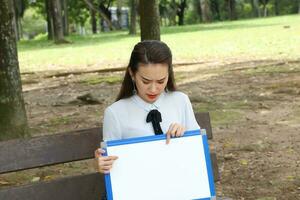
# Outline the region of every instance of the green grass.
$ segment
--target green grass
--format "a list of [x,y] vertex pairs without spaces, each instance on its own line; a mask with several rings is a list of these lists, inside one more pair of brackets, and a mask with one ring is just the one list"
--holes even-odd
[[226,125],[237,122],[241,119],[242,115],[241,111],[253,108],[253,105],[248,103],[249,102],[241,101],[226,101],[220,102],[212,101],[208,100],[207,102],[202,102],[198,104],[195,108],[196,113],[197,112],[205,112],[209,111],[211,116],[212,125],[215,126],[222,125]]
[[272,75],[285,73],[286,74],[290,73],[294,74],[296,73],[300,73],[300,67],[299,63],[293,65],[289,64],[270,66],[268,66],[264,67],[264,66],[247,69],[241,72],[243,72],[243,73],[251,76],[254,75],[265,75],[270,74]]
[[71,122],[71,118],[67,116],[62,116],[60,117],[56,117],[49,120],[49,124],[54,125],[54,126],[57,125],[69,124]]
[[[223,110],[233,110],[231,109],[239,110],[252,109],[254,105],[244,100],[245,101],[239,100],[232,100],[228,101],[222,100],[222,103],[220,99],[217,103],[217,101],[206,100],[208,101],[204,102],[199,103],[199,104],[196,109],[200,112],[210,111]],[[204,99],[203,101],[205,101]]]
[[[208,60],[221,61],[231,59],[239,61],[244,60],[269,59],[300,59],[300,15],[290,15],[292,16],[275,17],[262,19],[244,20],[229,22],[222,22],[210,24],[206,24],[192,25],[180,27],[162,27],[161,32],[161,39],[169,45],[173,52],[174,62],[199,61],[210,61]],[[73,35],[67,38],[72,44],[55,45],[51,42],[47,41],[45,37],[31,41],[21,41],[18,45],[18,52],[21,71],[66,70],[98,68],[105,68],[115,66],[123,66],[127,65],[133,45],[140,40],[139,36],[129,36],[127,32],[102,33],[95,35],[79,36]]]
[[212,124],[213,127],[225,125],[227,125],[238,122],[241,118],[243,116],[242,113],[239,112],[234,110],[226,110],[220,111],[222,110],[211,111],[210,113]]
[[113,76],[97,77],[92,77],[79,81],[82,83],[88,84],[90,85],[94,85],[99,84],[104,82],[110,84],[112,84],[121,83],[121,82],[123,78],[121,76],[117,76],[111,75]]

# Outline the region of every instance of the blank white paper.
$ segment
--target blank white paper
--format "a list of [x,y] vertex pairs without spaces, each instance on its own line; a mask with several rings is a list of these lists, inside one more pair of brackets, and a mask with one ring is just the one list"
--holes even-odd
[[115,155],[119,157],[115,162],[110,174],[113,198],[115,200],[183,200],[205,198],[210,197],[210,190],[203,144],[202,135],[195,135],[178,138],[172,138],[170,144],[166,145],[164,140],[152,141],[107,147],[107,151],[108,155]]

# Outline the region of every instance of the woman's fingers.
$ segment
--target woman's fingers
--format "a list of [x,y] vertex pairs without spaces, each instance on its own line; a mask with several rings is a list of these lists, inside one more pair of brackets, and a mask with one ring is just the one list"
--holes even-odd
[[170,126],[168,132],[167,130],[167,135],[168,133],[171,137],[175,137],[176,129],[178,128],[177,125],[178,124],[172,123]]
[[181,126],[178,132],[177,133],[177,137],[179,137],[183,136],[185,131],[185,127]]
[[168,131],[167,130],[167,135],[166,144],[169,144],[170,142],[171,137],[180,137],[184,134],[185,128],[179,124],[175,123],[171,124]]
[[101,165],[99,163],[99,172],[107,174],[108,173],[109,173],[113,166],[113,164],[116,159],[115,157],[114,159],[108,160],[102,162]]
[[103,156],[101,155],[105,153],[105,150],[104,150],[100,148],[96,149],[94,153],[95,153],[95,157],[97,168],[97,170],[101,173],[109,173],[109,172],[112,167],[115,160],[119,158],[116,156]]
[[109,173],[112,167],[114,162],[118,157],[116,156],[105,156],[100,158],[99,158],[98,162],[99,166],[98,164],[99,168],[99,172],[104,173]]
[[169,144],[171,139],[172,136],[173,138],[173,133],[174,131],[173,130],[174,124],[171,124],[166,134],[167,134],[166,144]]
[[99,165],[105,166],[109,165],[113,165],[111,164],[119,157],[115,156],[104,156],[100,158],[99,157],[98,163],[99,161]]
[[167,132],[166,144],[169,144],[170,143],[171,135],[168,133]]
[[105,150],[104,150],[100,148],[99,148],[95,150],[94,155],[95,153],[95,158],[97,158],[101,157],[104,152],[105,154]]
[[175,123],[176,124],[171,124],[170,128],[169,129],[170,135],[173,137],[179,137],[183,135],[185,128],[179,124]]

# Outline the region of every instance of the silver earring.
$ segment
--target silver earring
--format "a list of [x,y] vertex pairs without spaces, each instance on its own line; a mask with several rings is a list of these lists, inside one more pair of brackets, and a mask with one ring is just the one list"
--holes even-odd
[[132,78],[133,88],[133,95],[137,94],[136,85],[134,80]]

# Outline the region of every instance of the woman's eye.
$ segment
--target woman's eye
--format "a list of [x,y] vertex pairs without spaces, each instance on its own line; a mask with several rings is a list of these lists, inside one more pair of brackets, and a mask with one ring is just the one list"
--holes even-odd
[[145,84],[149,84],[151,82],[145,81],[141,81]]
[[162,84],[164,83],[164,81],[160,81],[157,83]]

